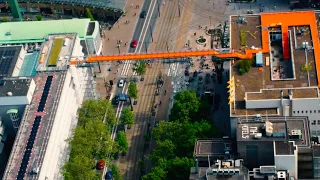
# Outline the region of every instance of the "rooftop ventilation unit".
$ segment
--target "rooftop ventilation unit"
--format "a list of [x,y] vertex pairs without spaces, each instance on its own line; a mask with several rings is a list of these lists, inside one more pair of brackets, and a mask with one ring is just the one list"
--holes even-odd
[[302,137],[302,131],[300,130],[291,130],[291,133],[290,138],[293,139],[301,139]]
[[262,119],[261,114],[256,114],[256,116],[254,118],[255,121],[261,121]]
[[12,92],[8,92],[7,95],[8,96],[13,96],[13,93]]
[[261,139],[262,137],[262,133],[256,133],[254,136],[255,139]]
[[273,132],[273,125],[270,121],[266,121],[265,124],[266,135],[270,137],[272,136]]
[[286,178],[286,172],[284,171],[279,171],[278,170],[277,175],[278,180],[282,180],[281,179],[285,180]]

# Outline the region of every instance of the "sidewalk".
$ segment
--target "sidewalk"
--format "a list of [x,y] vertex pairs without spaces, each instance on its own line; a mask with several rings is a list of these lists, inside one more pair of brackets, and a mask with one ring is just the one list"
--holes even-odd
[[[113,26],[110,30],[107,29],[103,30],[104,36],[102,36],[102,55],[106,55],[119,54],[119,50],[117,46],[117,41],[122,39],[122,43],[120,47],[120,53],[127,53],[139,17],[144,1],[145,0],[127,0],[125,9],[126,15],[121,17]],[[115,62],[111,62],[110,64],[106,65],[100,65],[101,72],[100,74],[97,66],[94,68],[96,73],[97,78],[95,80],[97,84],[96,87],[101,99],[105,98],[107,94],[106,89],[104,85],[105,82],[109,82],[111,80],[116,80],[116,78],[121,72],[121,68],[124,65],[119,65]],[[107,72],[109,68],[113,68],[111,72]],[[135,8],[138,4],[139,8]],[[127,20],[131,23],[126,23]],[[114,81],[115,85],[118,82]],[[126,42],[128,42],[126,46],[125,45]],[[134,12],[136,14],[134,17]]]
[[[122,16],[113,26],[110,30],[106,29],[105,31],[104,29],[104,37],[102,37],[102,43],[103,45],[102,50],[102,54],[105,55],[119,54],[119,50],[117,47],[117,42],[118,40],[122,40],[121,46],[120,47],[120,51],[122,54],[128,52],[128,48],[130,44],[139,17],[144,1],[145,0],[127,0],[126,6],[125,9],[126,15]],[[138,4],[139,8],[135,8]],[[128,21],[131,23],[126,23],[126,21]],[[125,45],[126,42],[128,42],[126,46]],[[137,14],[134,16],[135,12]],[[133,8],[132,6],[133,3]]]

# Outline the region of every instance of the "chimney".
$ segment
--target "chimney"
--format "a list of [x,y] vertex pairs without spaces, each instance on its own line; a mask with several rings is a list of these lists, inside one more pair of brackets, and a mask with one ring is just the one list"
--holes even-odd
[[198,159],[195,159],[195,173],[198,174],[199,172],[199,168]]
[[293,97],[293,93],[292,89],[289,89],[288,92],[289,98],[291,101]]

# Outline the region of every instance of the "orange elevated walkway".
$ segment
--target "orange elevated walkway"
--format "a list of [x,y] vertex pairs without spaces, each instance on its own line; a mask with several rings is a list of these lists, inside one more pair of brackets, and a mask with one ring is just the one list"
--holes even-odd
[[285,60],[289,60],[290,58],[289,43],[288,32],[288,28],[287,26],[283,26],[282,29],[282,39],[283,51],[283,55]]
[[94,56],[88,57],[88,59],[84,61],[70,61],[70,65],[75,65],[79,63],[87,63],[98,62],[109,61],[130,60],[153,59],[177,58],[191,57],[196,56],[216,56],[222,58],[233,58],[248,59],[252,59],[253,55],[254,54],[258,52],[260,50],[246,50],[246,53],[235,52],[223,53],[220,52],[215,50],[203,50],[201,51],[195,51],[173,52],[154,53],[140,54],[127,54],[121,55],[99,56]]
[[[289,43],[288,38],[288,27],[293,26],[309,26],[310,28],[313,44],[317,75],[318,85],[319,89],[320,87],[320,47],[318,34],[317,23],[316,17],[314,11],[301,11],[299,12],[290,12],[263,14],[261,16],[261,27],[269,27],[271,23],[272,24],[277,23],[281,23],[282,30],[283,34],[283,40],[287,39],[285,44],[283,41],[284,54],[284,58],[288,57],[288,55],[290,59]],[[269,52],[269,41],[268,32],[267,28],[263,28],[262,31],[262,42],[263,46],[262,48],[262,52]],[[295,67],[299,69],[301,67]]]

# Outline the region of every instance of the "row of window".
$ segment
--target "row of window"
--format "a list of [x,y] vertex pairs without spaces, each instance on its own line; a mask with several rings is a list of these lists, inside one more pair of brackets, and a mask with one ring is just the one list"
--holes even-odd
[[316,122],[319,126],[320,124],[320,120],[313,120],[311,123],[311,125],[316,125]]
[[293,114],[297,114],[295,113],[299,114],[301,112],[301,114],[306,113],[306,114],[311,113],[309,114],[314,113],[318,113],[316,112],[320,113],[320,110],[304,110],[306,111],[293,111]]

